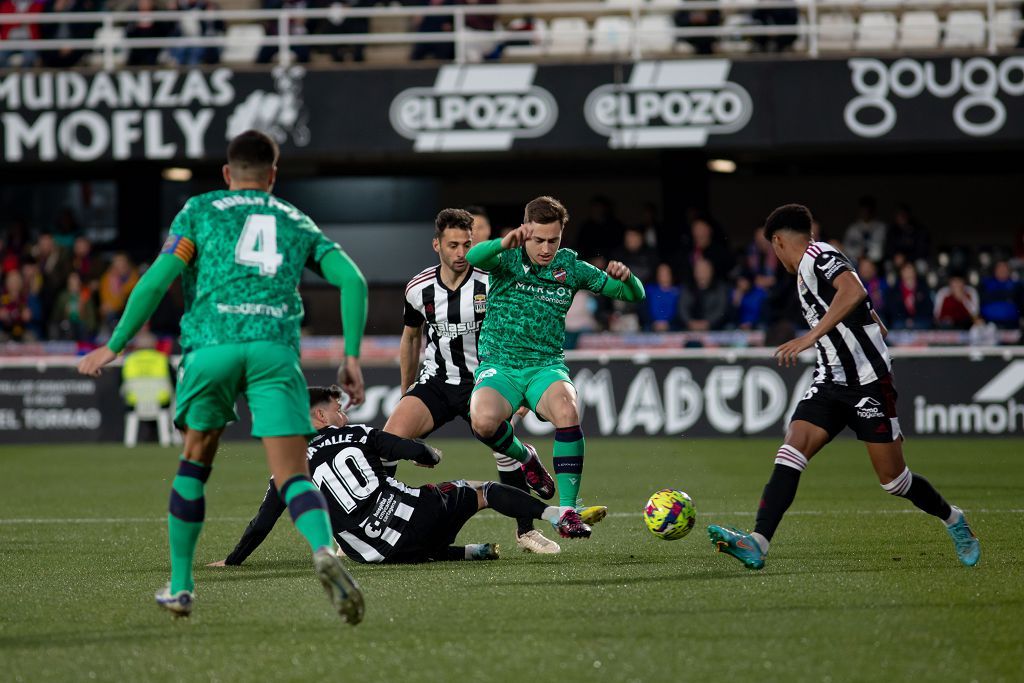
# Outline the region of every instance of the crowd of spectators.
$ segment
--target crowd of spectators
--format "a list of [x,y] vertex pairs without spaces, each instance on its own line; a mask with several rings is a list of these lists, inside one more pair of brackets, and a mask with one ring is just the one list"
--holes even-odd
[[[613,302],[581,292],[574,301],[568,322],[571,332],[614,331],[672,331],[769,330],[780,325],[787,330],[805,328],[795,291],[795,278],[785,273],[759,227],[744,244],[732,245],[723,231],[710,216],[691,211],[688,227],[680,231],[665,231],[649,205],[638,223],[630,226],[618,219],[609,199],[597,196],[577,232],[569,236],[568,246],[574,246],[592,263],[603,268],[608,259],[623,261],[645,284],[647,297],[642,306]],[[855,264],[873,305],[891,330],[962,330],[991,325],[998,329],[1020,330],[1024,308],[1024,287],[1014,270],[1024,265],[1024,233],[1015,243],[974,251],[964,248],[934,249],[927,229],[918,222],[908,206],[900,205],[888,222],[878,216],[874,198],[864,197],[848,228],[832,233],[816,227],[818,239],[829,242],[849,256]]]
[[[78,230],[71,211],[63,211],[55,229],[31,236],[23,221],[17,221],[4,232],[0,232],[0,270],[3,276],[0,285],[0,341],[71,341],[86,345],[108,335],[122,315],[128,296],[138,281],[141,271],[124,252],[117,252],[106,258],[96,254],[92,241]],[[174,291],[159,308],[150,326],[155,335],[170,339],[178,334],[180,292]]]

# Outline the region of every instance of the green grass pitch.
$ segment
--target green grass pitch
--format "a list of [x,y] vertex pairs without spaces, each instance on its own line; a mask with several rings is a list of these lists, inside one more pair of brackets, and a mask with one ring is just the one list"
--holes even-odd
[[[331,611],[312,572],[308,549],[286,517],[243,568],[197,569],[197,608],[192,618],[175,621],[153,605],[152,593],[167,579],[165,509],[176,453],[151,447],[85,446],[0,447],[3,479],[0,514],[0,677],[4,681],[398,681],[762,681],[1024,681],[1024,543],[1024,449],[1020,440],[917,440],[907,443],[909,465],[929,477],[951,501],[965,507],[982,543],[982,563],[972,570],[960,566],[941,524],[880,490],[860,443],[840,440],[819,456],[805,474],[794,506],[779,530],[765,571],[751,572],[713,551],[703,529],[710,521],[747,527],[771,466],[777,440],[593,439],[589,443],[583,491],[588,502],[607,504],[612,512],[588,541],[565,541],[560,557],[527,556],[515,551],[512,522],[487,511],[469,522],[460,541],[502,543],[501,561],[393,567],[349,565],[365,589],[368,616],[356,629],[343,625]],[[257,443],[224,445],[207,490],[207,524],[198,549],[198,565],[224,558],[262,499],[267,472]],[[680,541],[661,542],[646,531],[639,513],[650,492],[663,487],[680,487],[692,495],[700,513],[695,531]],[[495,478],[492,458],[480,446],[467,442],[437,442],[447,457],[435,472],[404,464],[398,475],[409,482]]]

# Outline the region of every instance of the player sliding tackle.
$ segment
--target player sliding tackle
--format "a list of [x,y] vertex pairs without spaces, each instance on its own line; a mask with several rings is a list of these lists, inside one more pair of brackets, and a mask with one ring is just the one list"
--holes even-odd
[[783,516],[795,498],[799,480],[810,459],[848,426],[865,445],[882,488],[888,493],[910,500],[916,507],[944,521],[960,562],[973,567],[980,559],[980,546],[961,510],[950,505],[926,478],[909,470],[904,459],[890,359],[884,340],[886,332],[848,258],[828,244],[812,240],[810,211],[804,206],[792,204],[777,208],[766,220],[765,235],[786,270],[797,275],[798,291],[804,315],[811,329],[808,333],[777,348],[775,355],[782,366],[794,365],[800,352],[816,346],[819,357],[813,384],[795,411],[782,447],[777,451],[774,470],[763,492],[752,534],[711,524],[707,533],[720,551],[733,556],[750,569],[762,569],[771,540]]
[[584,289],[629,302],[641,301],[645,296],[643,286],[624,264],[612,260],[604,272],[578,258],[575,251],[559,248],[568,213],[558,200],[545,196],[530,201],[525,208],[524,224],[501,239],[487,241],[473,247],[466,256],[471,264],[489,272],[488,310],[480,334],[479,360],[470,407],[471,426],[476,436],[486,445],[523,463],[528,483],[543,499],[553,498],[555,484],[535,453],[525,447],[514,434],[509,419],[523,404],[556,427],[553,462],[558,484],[561,525],[579,530],[578,535],[589,536],[591,524],[603,518],[607,510],[602,506],[577,509],[585,451],[576,393],[564,362],[565,317],[576,291]]
[[312,546],[315,570],[339,615],[351,625],[360,622],[365,608],[360,590],[335,556],[325,500],[308,475],[305,437],[314,431],[306,407],[306,384],[300,368],[299,329],[304,312],[297,288],[306,263],[317,265],[329,283],[341,289],[346,358],[338,374],[356,404],[363,400],[364,388],[358,356],[366,317],[367,286],[357,266],[304,213],[270,194],[277,175],[278,146],[264,133],[248,131],[231,140],[223,175],[229,189],[192,197],[175,219],[163,251],[132,292],[123,315],[108,344],[87,355],[79,364],[80,373],[95,376],[120,353],[155,310],[173,280],[181,275],[187,309],[181,321],[183,355],[179,372],[176,426],[185,430],[184,452],[172,485],[168,520],[171,566],[171,581],[155,595],[158,605],[181,617],[191,614],[194,601],[193,557],[205,516],[204,490],[224,427],[237,418],[234,407],[237,394],[245,392],[253,417],[252,435],[263,440],[269,467],[297,529]]
[[[412,488],[388,475],[384,463],[408,459],[421,466],[434,467],[440,460],[440,453],[424,444],[362,425],[349,425],[339,387],[309,387],[309,412],[317,433],[308,444],[309,467],[328,504],[335,537],[347,557],[361,563],[407,563],[450,560],[497,560],[499,548],[492,544],[452,545],[463,526],[478,511],[489,508],[511,518],[526,517],[558,523],[561,510],[538,501],[524,491],[499,483],[454,481]],[[229,557],[213,566],[240,565],[269,534],[285,506],[275,494],[273,480],[260,508]],[[579,529],[566,529],[568,534],[581,533]]]

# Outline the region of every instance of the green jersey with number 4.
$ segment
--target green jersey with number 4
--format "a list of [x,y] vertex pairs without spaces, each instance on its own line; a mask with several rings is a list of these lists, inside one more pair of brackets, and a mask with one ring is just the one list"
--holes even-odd
[[169,242],[183,237],[195,245],[194,255],[182,275],[186,311],[181,322],[181,346],[187,351],[220,344],[254,341],[276,341],[299,349],[299,333],[304,311],[297,288],[306,263],[319,263],[325,255],[340,247],[325,236],[310,218],[288,203],[260,190],[226,190],[207,193],[191,198],[175,218],[170,230]]

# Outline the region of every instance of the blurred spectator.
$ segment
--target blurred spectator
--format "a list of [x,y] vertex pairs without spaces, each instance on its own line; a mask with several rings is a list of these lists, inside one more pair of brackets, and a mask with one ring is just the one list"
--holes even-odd
[[899,270],[899,281],[890,291],[886,307],[890,327],[897,329],[930,329],[933,317],[933,307],[929,290],[926,284],[918,278],[917,270],[911,262],[905,262]]
[[982,280],[980,295],[981,305],[980,309],[982,317],[1002,329],[1017,329],[1020,325],[1021,309],[1024,304],[1020,283],[1014,280],[1008,262],[1000,259],[994,266],[992,275]]
[[[1012,252],[1015,259],[1019,261],[1024,261],[1024,227],[1017,234],[1012,248]],[[1022,6],[1022,12],[1024,12],[1024,6]],[[1024,31],[1022,31],[1022,36],[1024,36]]]
[[[337,17],[333,16],[317,21],[313,32],[318,34],[339,35],[367,34],[371,32],[369,17],[359,17],[349,16],[345,10],[349,8],[365,8],[372,7],[378,4],[378,0],[345,0],[341,3],[337,0],[315,0],[311,3],[313,8],[330,8],[337,12]],[[365,62],[365,44],[359,43],[349,43],[328,46],[322,50],[330,54],[334,61],[343,62],[350,56],[354,62]]]
[[578,290],[574,296],[565,318],[565,325],[566,335],[565,348],[570,349],[576,348],[579,335],[583,333],[596,332],[600,330],[600,325],[596,317],[598,306],[597,296],[586,290]]
[[735,312],[735,321],[738,329],[749,330],[761,327],[763,320],[763,309],[768,298],[768,291],[746,277],[739,277],[733,290],[731,302],[732,307]]
[[[789,8],[755,9],[751,12],[751,18],[758,24],[764,26],[797,26],[800,10],[796,7]],[[785,34],[753,36],[753,41],[759,51],[764,52],[781,52],[789,48],[797,39],[797,33],[787,33]]]
[[76,271],[68,275],[65,289],[58,295],[50,319],[50,336],[55,339],[78,341],[91,341],[98,329],[98,316],[91,292],[84,286],[81,278]]
[[[221,19],[204,19],[203,14],[210,11],[220,9],[217,4],[209,0],[177,0],[177,10],[189,12],[187,16],[180,19],[175,33],[180,37],[190,38],[222,36],[226,34],[226,23]],[[192,66],[203,64],[214,64],[219,63],[221,48],[212,46],[182,46],[171,50],[172,57],[179,65]]]
[[656,271],[655,282],[645,285],[646,297],[645,301],[646,307],[645,328],[658,332],[678,329],[678,323],[677,312],[681,295],[680,288],[676,285],[671,267],[665,263],[658,265]]
[[700,257],[694,264],[693,273],[694,286],[684,288],[680,296],[679,317],[684,329],[691,331],[705,331],[722,329],[729,318],[729,293],[727,287],[715,279],[714,265],[709,261]]
[[[40,25],[41,38],[56,40],[76,40],[92,38],[100,23],[78,23],[64,22],[62,23],[45,23]],[[43,66],[54,68],[64,68],[78,65],[87,52],[85,49],[62,46],[57,49],[41,51],[40,56]],[[45,0],[44,12],[50,13],[79,12],[94,12],[99,9],[97,0]]]
[[861,258],[857,268],[859,276],[867,292],[872,306],[880,315],[884,313],[886,307],[889,287],[887,281],[879,275],[876,264],[868,258]]
[[[483,40],[473,40],[466,43],[466,50],[469,61],[477,62],[481,61],[494,52],[497,47],[497,42],[485,35],[494,31],[497,15],[493,14],[466,14],[465,19],[466,28],[471,33],[470,37],[481,38]],[[470,6],[497,5],[497,0],[463,0],[461,4]]]
[[[304,0],[262,0],[262,9],[307,9],[308,3]],[[276,44],[262,46],[257,56],[257,63],[267,64],[273,61],[279,51]],[[289,24],[289,35],[302,36],[309,34],[308,27],[305,19],[293,16]],[[311,56],[311,50],[309,45],[291,45],[290,49],[299,63],[309,63]],[[278,23],[275,19],[265,22],[266,35],[275,36],[279,35]]]
[[645,202],[641,211],[641,219],[636,227],[643,234],[645,243],[650,247],[657,249],[660,257],[664,260],[672,255],[663,253],[660,249],[661,245],[671,243],[671,239],[664,239],[662,232],[665,228],[659,218],[657,205],[652,202]]
[[948,285],[939,289],[935,299],[934,315],[936,326],[945,329],[970,329],[978,318],[980,309],[979,298],[977,291],[966,283],[965,278],[959,274],[955,274],[950,277]]
[[[674,21],[677,28],[704,28],[721,26],[721,14],[719,10],[680,10],[675,13]],[[691,36],[681,39],[692,45],[696,54],[703,55],[712,54],[717,40],[714,36]]]
[[79,224],[72,209],[68,207],[62,207],[57,216],[53,237],[56,243],[63,249],[70,251],[76,238],[81,234],[81,229]]
[[[415,61],[431,58],[441,60],[449,61],[454,59],[455,55],[454,42],[419,42],[413,46],[410,58]],[[415,31],[422,33],[434,33],[449,32],[453,30],[454,18],[451,14],[422,15],[415,21]],[[455,4],[454,0],[426,0],[422,4],[432,7],[449,6]]]
[[902,252],[906,257],[915,262],[928,260],[930,253],[930,242],[927,229],[918,224],[907,204],[900,204],[895,214],[893,224],[887,228],[885,243],[885,258],[890,259],[898,252]]
[[56,295],[64,285],[68,273],[71,267],[71,262],[67,251],[59,247],[50,233],[41,233],[31,253],[38,265],[43,278],[43,288],[44,310],[49,310]]
[[752,281],[755,286],[767,291],[774,286],[779,263],[771,244],[764,236],[764,227],[759,227],[754,230],[753,238],[747,248],[743,265],[744,276]]
[[102,322],[110,328],[114,326],[122,313],[128,296],[138,281],[138,272],[125,253],[117,253],[113,258],[110,265],[100,280],[100,312]]
[[656,252],[645,245],[643,233],[635,228],[625,229],[622,245],[612,251],[609,255],[609,260],[618,260],[625,264],[641,282],[650,282],[654,277],[658,261]]
[[600,255],[608,259],[611,251],[622,244],[625,226],[617,217],[613,203],[607,196],[599,195],[592,198],[589,205],[589,214],[579,227],[573,243],[577,245],[580,251],[588,256]]
[[0,339],[19,341],[31,341],[35,339],[32,333],[33,315],[32,306],[29,300],[29,293],[26,289],[21,271],[16,269],[8,271],[4,276],[3,288],[0,292]]
[[0,231],[0,266],[3,272],[19,267],[21,256],[29,254],[29,228],[22,217],[14,217],[4,231]]
[[873,261],[878,262],[882,261],[884,254],[886,235],[886,224],[877,218],[876,213],[877,205],[874,197],[864,196],[859,200],[858,218],[849,227],[844,235],[842,251],[850,260],[856,262],[862,257],[866,257]]
[[27,326],[32,338],[41,339],[46,338],[46,320],[44,312],[43,291],[44,280],[38,266],[34,260],[29,259],[22,264],[21,269],[23,284],[26,294],[28,307],[31,314],[31,319]]
[[[0,41],[29,40],[39,39],[41,35],[40,25],[36,24],[0,23]],[[0,0],[0,14],[26,14],[41,13],[46,9],[42,0]],[[7,50],[0,48],[0,68],[7,67],[10,63],[11,57],[20,53],[22,68],[29,68],[34,66],[38,58],[38,52],[30,50]]]
[[89,286],[98,279],[102,271],[102,265],[100,261],[93,253],[91,239],[81,236],[74,241],[71,258],[71,269],[79,275],[84,283]]
[[717,237],[710,221],[704,218],[695,218],[691,223],[689,232],[684,237],[682,252],[676,256],[676,271],[683,275],[686,280],[691,281],[695,278],[695,266],[698,261],[705,260],[710,262],[716,276],[722,279],[727,277],[733,265],[733,257],[723,240]]
[[[135,23],[129,24],[126,28],[126,38],[147,38],[152,39],[165,38],[171,35],[174,29],[173,21],[155,21],[154,14],[163,10],[156,0],[138,0],[136,7],[138,12],[151,13],[140,17]],[[128,51],[127,62],[128,66],[152,66],[157,64],[162,48],[133,48]]]

